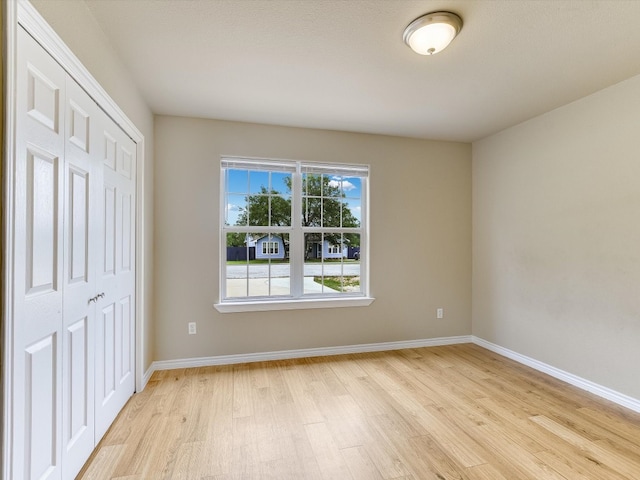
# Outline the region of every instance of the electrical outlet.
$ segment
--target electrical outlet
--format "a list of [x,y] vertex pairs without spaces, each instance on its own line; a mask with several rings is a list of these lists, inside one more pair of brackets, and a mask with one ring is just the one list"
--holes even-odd
[[195,335],[197,332],[196,326],[196,322],[189,322],[188,325],[188,331],[189,335]]
[[442,308],[437,308],[436,315],[438,320],[439,319],[443,319],[444,315],[444,309]]

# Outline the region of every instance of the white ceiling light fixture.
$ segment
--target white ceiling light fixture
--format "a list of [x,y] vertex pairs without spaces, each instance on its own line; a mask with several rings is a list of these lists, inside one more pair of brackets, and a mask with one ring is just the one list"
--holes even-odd
[[426,14],[416,19],[407,26],[403,35],[404,42],[413,50],[420,55],[432,55],[439,52],[448,46],[460,31],[463,24],[462,19],[456,14],[449,12],[440,11]]

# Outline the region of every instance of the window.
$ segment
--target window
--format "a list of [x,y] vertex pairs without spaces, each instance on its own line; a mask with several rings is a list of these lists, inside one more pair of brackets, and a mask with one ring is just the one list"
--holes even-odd
[[328,245],[328,254],[332,254],[332,255],[341,253],[341,247],[338,245],[337,245],[332,244]]
[[272,241],[266,242],[266,241],[262,243],[262,251],[263,255],[278,255],[279,253],[279,243],[277,242]]
[[368,165],[327,164],[234,158],[221,159],[221,281],[220,302],[215,306],[221,311],[255,310],[278,308],[296,308],[295,303],[304,304],[304,308],[313,308],[321,304],[333,306],[328,300],[348,301],[344,305],[369,304],[367,281],[367,209]]

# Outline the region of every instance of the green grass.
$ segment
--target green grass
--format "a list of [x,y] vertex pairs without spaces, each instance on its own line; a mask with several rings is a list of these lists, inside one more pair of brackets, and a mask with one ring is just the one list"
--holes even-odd
[[[344,292],[356,290],[359,290],[360,283],[360,279],[358,276],[350,277],[319,277],[314,277],[314,282],[321,284],[336,291],[340,292]],[[349,287],[357,287],[359,288],[352,289]],[[342,283],[341,279],[343,280],[344,284]]]

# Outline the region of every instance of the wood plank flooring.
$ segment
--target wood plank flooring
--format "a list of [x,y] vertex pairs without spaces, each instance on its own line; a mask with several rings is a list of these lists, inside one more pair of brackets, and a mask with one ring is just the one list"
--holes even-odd
[[164,479],[232,480],[385,480],[530,480],[640,480],[640,415],[608,402],[479,347],[467,344],[451,346],[155,372],[146,389],[131,399],[79,475],[79,479],[157,480]]

